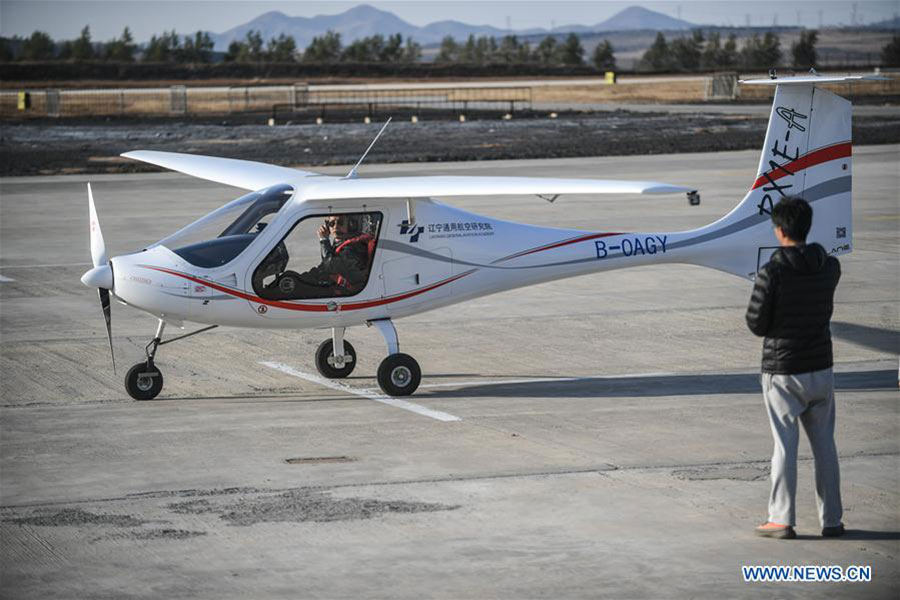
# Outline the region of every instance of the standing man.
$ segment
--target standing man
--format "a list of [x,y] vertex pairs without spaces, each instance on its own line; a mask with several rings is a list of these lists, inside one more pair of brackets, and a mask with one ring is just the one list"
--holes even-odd
[[798,421],[804,427],[814,455],[817,503],[823,537],[835,537],[844,534],[838,458],[834,439],[835,409],[833,387],[833,360],[830,324],[833,308],[833,295],[841,274],[840,263],[817,243],[805,244],[812,222],[812,208],[800,197],[783,198],[773,209],[771,217],[780,247],[758,272],[746,316],[748,327],[756,336],[764,336],[762,360],[762,389],[774,439],[774,450],[771,465],[772,488],[768,506],[768,521],[756,529],[760,536],[784,539],[795,539],[795,501],[797,482],[797,451],[799,436]]

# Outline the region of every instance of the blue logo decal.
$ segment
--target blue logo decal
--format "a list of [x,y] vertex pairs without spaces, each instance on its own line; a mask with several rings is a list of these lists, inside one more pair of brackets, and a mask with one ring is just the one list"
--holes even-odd
[[399,225],[401,229],[400,234],[403,235],[410,235],[410,243],[415,243],[418,241],[420,234],[424,232],[424,226],[419,226],[413,225],[411,226],[408,220],[403,220]]

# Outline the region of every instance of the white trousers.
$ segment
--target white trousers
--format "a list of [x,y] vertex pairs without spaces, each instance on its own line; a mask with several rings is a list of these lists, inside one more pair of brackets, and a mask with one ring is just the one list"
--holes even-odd
[[829,369],[794,375],[762,374],[763,393],[774,439],[774,449],[771,464],[772,485],[768,508],[770,522],[795,526],[795,502],[797,483],[797,453],[799,437],[798,421],[802,424],[810,443],[815,463],[816,495],[819,517],[822,527],[833,527],[841,524],[842,508],[838,457],[834,439],[835,413],[833,371]]

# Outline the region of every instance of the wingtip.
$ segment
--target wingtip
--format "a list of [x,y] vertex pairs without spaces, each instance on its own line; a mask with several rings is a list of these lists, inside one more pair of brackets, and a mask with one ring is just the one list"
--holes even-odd
[[148,158],[177,154],[176,153],[148,150],[133,150],[119,154],[120,156],[137,160],[144,161]]

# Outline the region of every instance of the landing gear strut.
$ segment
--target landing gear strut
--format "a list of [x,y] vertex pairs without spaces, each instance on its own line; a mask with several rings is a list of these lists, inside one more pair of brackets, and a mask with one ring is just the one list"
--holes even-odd
[[[384,393],[393,396],[407,396],[415,392],[421,382],[421,370],[417,362],[413,357],[399,352],[399,343],[397,333],[390,319],[380,319],[366,322],[370,326],[375,325],[382,334],[387,345],[388,355],[381,363],[378,369],[377,378],[379,386]],[[332,338],[324,340],[319,346],[315,355],[315,361],[318,372],[323,376],[330,379],[346,378],[355,368],[357,356],[352,344],[344,340],[345,327],[335,327],[332,331]]]
[[153,399],[159,394],[163,387],[163,377],[161,372],[154,364],[155,356],[159,346],[186,338],[216,328],[216,324],[188,334],[167,340],[163,342],[161,339],[166,323],[160,318],[155,337],[145,346],[146,361],[134,365],[127,373],[125,379],[125,388],[129,395],[136,400],[140,401]]
[[378,319],[367,323],[376,326],[382,334],[388,347],[388,355],[381,363],[378,369],[377,380],[382,391],[391,396],[407,396],[412,394],[419,386],[421,379],[421,371],[417,362],[413,357],[399,352],[399,343],[396,331],[390,319]]

